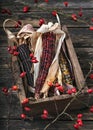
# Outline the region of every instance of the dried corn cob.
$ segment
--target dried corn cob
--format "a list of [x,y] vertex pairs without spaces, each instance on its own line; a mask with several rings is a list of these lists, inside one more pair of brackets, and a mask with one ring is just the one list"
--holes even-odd
[[31,67],[32,69],[32,64],[30,60],[30,57],[29,56],[31,52],[30,51],[28,46],[26,45],[28,44],[22,44],[18,46],[17,49],[19,53],[18,58],[19,56],[20,61],[22,62],[23,68],[26,73],[27,81],[28,84],[31,88],[30,89],[33,94],[35,90],[35,88],[33,86],[33,73],[30,73]]
[[48,92],[50,87],[48,84],[50,82],[54,82],[56,78],[57,72],[59,68],[59,55],[62,44],[65,37],[65,33],[62,31],[62,33],[60,39],[59,39],[57,48],[55,56],[49,69],[48,74],[46,78],[45,82],[40,92],[44,94],[44,97],[48,96]]
[[65,56],[64,57],[64,53],[61,52],[59,56],[59,63],[62,73],[62,77],[63,83],[70,84],[72,85],[73,83],[71,76],[71,74],[68,63]]
[[36,87],[35,92],[35,98],[39,98],[40,91],[45,81],[46,77],[48,73],[48,71],[54,57],[55,51],[55,47],[56,35],[52,33],[48,32],[49,33],[46,33],[42,35],[43,49],[41,58],[40,63],[39,75],[38,76],[36,82],[35,89]]

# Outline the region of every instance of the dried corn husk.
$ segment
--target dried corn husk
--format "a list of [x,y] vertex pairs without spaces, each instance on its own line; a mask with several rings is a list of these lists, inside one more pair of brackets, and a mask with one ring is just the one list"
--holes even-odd
[[40,59],[42,52],[42,33],[38,38],[36,45],[35,52],[34,51],[34,56],[37,58],[38,62],[39,63],[34,64],[34,85],[35,87],[35,83],[38,76],[39,71]]
[[31,39],[29,41],[29,49],[34,51],[35,49],[36,41],[38,36],[36,32],[35,33],[34,29],[31,24],[26,24],[28,25],[23,26],[23,28],[18,32],[17,37],[19,40],[19,45],[23,44],[25,44],[23,43],[28,44],[28,42],[25,41],[29,39]]
[[57,74],[58,83],[61,85],[62,85],[62,74],[60,66],[59,66]]
[[7,35],[9,42],[10,40],[12,44],[12,42],[18,44],[16,36],[9,30],[5,28],[7,27],[5,27],[7,22],[11,21],[15,23],[18,23],[15,21],[10,19],[6,19],[3,23],[3,28]]

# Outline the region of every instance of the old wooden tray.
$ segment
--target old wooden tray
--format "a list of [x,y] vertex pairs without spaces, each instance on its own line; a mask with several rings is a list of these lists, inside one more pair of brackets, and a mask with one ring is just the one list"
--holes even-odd
[[[18,92],[18,97],[20,101],[21,104],[23,100],[27,98],[29,99],[29,102],[23,105],[22,105],[24,109],[24,106],[29,106],[31,109],[31,111],[29,112],[24,111],[24,113],[28,114],[30,116],[34,116],[41,115],[44,109],[46,109],[49,113],[51,115],[57,115],[65,109],[67,111],[75,110],[85,108],[89,103],[93,103],[92,99],[93,95],[91,93],[91,97],[89,99],[89,94],[85,91],[87,88],[85,82],[85,81],[80,65],[78,61],[78,59],[73,46],[70,36],[66,27],[67,26],[63,26],[63,30],[67,33],[67,37],[65,38],[65,42],[70,59],[72,63],[74,69],[75,79],[76,85],[78,89],[78,92],[84,85],[85,87],[81,93],[81,91],[76,94],[68,95],[70,94],[65,94],[58,96],[49,97],[44,99],[35,100],[30,97],[27,97],[27,89],[26,91],[27,86],[26,82],[22,82],[24,81],[19,77],[20,73],[20,67],[16,56],[12,56],[12,69],[13,73],[16,83],[16,85],[18,85],[20,89]],[[67,108],[65,107],[68,106]],[[70,101],[70,105],[69,103]]]

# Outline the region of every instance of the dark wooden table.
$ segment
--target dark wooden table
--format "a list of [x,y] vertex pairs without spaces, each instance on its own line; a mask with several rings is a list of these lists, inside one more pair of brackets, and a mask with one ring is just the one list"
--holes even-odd
[[[20,118],[20,115],[22,112],[20,104],[15,92],[13,95],[6,96],[2,94],[2,87],[6,87],[10,88],[13,84],[13,76],[12,71],[10,66],[11,60],[10,56],[7,50],[8,44],[7,37],[4,31],[2,26],[5,19],[10,18],[16,20],[21,20],[24,24],[31,23],[35,28],[39,27],[38,23],[40,18],[44,18],[47,22],[49,21],[56,22],[56,18],[50,13],[54,10],[58,10],[57,11],[59,14],[62,26],[63,25],[67,25],[73,44],[84,75],[85,77],[88,72],[90,68],[90,64],[93,60],[93,31],[89,30],[89,25],[93,25],[93,21],[90,20],[93,18],[93,0],[81,0],[83,1],[79,0],[72,1],[74,0],[68,0],[68,7],[65,7],[63,3],[65,1],[63,0],[51,0],[47,3],[44,2],[44,0],[39,0],[38,4],[34,3],[34,0],[28,1],[30,0],[1,0],[0,3],[0,130],[43,130],[46,125],[52,121],[52,120],[48,119],[50,120],[35,119],[31,121],[32,120],[25,120],[25,121]],[[75,111],[73,117],[77,116],[75,115],[82,112],[83,114],[83,119],[84,125],[79,129],[84,130],[93,130],[93,113],[90,113],[88,109],[87,109],[80,111],[82,110]],[[73,125],[75,121],[60,119],[53,124],[47,129],[50,130],[74,130]],[[8,23],[7,25],[13,32],[17,32],[20,28],[14,28],[14,27],[13,23]],[[71,18],[71,14],[77,14],[79,21],[73,21]],[[87,82],[87,83],[89,87],[93,86],[93,80],[89,79],[88,77]],[[25,6],[29,6],[30,8],[28,12],[26,13],[23,12],[23,7]],[[9,9],[11,12],[11,14],[6,13],[2,13],[2,9]],[[80,10],[81,7],[82,9],[83,16],[79,18],[78,14]]]

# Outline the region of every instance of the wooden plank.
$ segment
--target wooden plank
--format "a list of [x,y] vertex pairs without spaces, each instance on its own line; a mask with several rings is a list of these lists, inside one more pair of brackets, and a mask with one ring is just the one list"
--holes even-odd
[[[37,11],[30,10],[32,11],[25,13],[25,19],[24,17],[24,13],[22,12],[13,12],[13,14],[9,16],[9,15],[2,14],[1,17],[0,27],[2,27],[2,24],[4,20],[8,18],[15,19],[16,21],[20,20],[23,21],[24,24],[28,23],[33,25],[34,26],[39,27],[39,20],[40,18],[44,18],[46,22],[53,21],[53,22],[57,22],[56,18],[52,15],[52,11],[54,11],[49,9],[49,11],[46,10],[48,9],[39,11],[41,9],[37,9]],[[85,10],[83,11],[83,15],[84,16],[80,17],[78,15],[79,10],[73,10],[75,9],[69,10],[65,10],[61,9],[63,10],[58,10],[58,13],[60,17],[60,21],[61,21],[63,25],[76,26],[76,25],[79,26],[88,26],[92,24],[91,21],[93,11],[91,10]],[[72,20],[71,15],[75,13],[76,15],[77,13],[78,19],[78,21],[76,21]],[[7,25],[11,27],[15,26],[13,24],[13,23],[11,24],[11,23]]]
[[88,29],[90,28],[84,28],[80,27],[82,28],[68,28],[68,30],[70,33],[71,38],[74,46],[76,48],[89,48],[89,49],[93,47],[93,43],[92,45],[93,41],[93,37],[92,39],[93,32]]
[[[44,128],[47,124],[51,122],[52,121],[44,120],[40,120],[30,121],[16,120],[10,120],[9,123],[10,124],[12,125],[9,125],[9,130],[13,130],[11,129],[16,130],[24,129],[29,130],[31,129],[32,130],[44,130]],[[67,129],[71,130],[75,130],[74,126],[73,128],[74,121],[57,121],[57,122],[51,125],[47,130],[63,130],[61,129],[65,130],[69,130]],[[93,130],[93,122],[92,121],[88,122],[89,121],[84,121],[84,126],[80,128],[83,130]],[[18,125],[15,125],[16,124]]]
[[[81,27],[82,28],[77,27],[79,28],[76,27],[72,28],[73,27],[68,27],[68,29],[70,33],[71,38],[73,43],[73,46],[76,48],[89,48],[89,49],[93,47],[93,43],[92,45],[93,39],[92,40],[93,35],[93,32],[91,31],[87,28]],[[6,50],[8,45],[5,32],[1,31],[4,29],[1,28],[0,32],[1,32],[3,36],[2,35],[2,39],[0,36],[0,42],[1,40],[0,46],[2,47],[6,47]],[[14,29],[12,29],[12,33],[13,31],[15,33],[16,30],[16,33],[20,30]],[[8,28],[10,29],[12,28]]]
[[75,79],[77,86],[79,89],[83,87],[81,86],[84,86],[85,79],[84,78],[82,71],[80,67],[80,65],[78,61],[77,56],[73,47],[73,46],[70,36],[66,27],[64,25],[63,30],[67,32],[67,35],[66,40],[65,38],[67,48],[70,48],[68,50],[69,56],[73,66],[73,70],[75,75],[74,74],[75,78]]
[[2,78],[4,79],[0,79],[0,88],[5,87],[9,87],[13,85],[12,79],[10,78]]
[[78,56],[79,54],[81,58],[82,56],[82,59],[85,58],[87,59],[85,60],[90,59],[92,62],[93,54],[93,48],[92,47],[90,48],[83,48],[83,50],[82,52],[82,48],[75,48],[76,52],[77,54],[78,52]]
[[[93,46],[92,41],[93,43],[92,34],[93,36],[92,32],[93,31],[91,31],[87,28],[68,28],[68,29],[70,33],[71,38],[74,46],[76,48],[76,52],[78,48],[78,51],[80,47],[81,48],[80,52],[82,49],[83,48],[85,48],[84,51],[85,49],[88,50],[88,48],[90,52],[91,51]],[[7,41],[4,40],[6,37],[3,33],[4,37],[3,35],[3,39],[0,40],[1,42],[1,44],[0,44],[2,48],[1,51],[3,49],[7,51],[8,53],[7,49],[8,45]],[[3,45],[4,43],[4,47]]]
[[[1,91],[0,93],[0,118],[7,118],[9,113],[8,108],[7,96],[5,96]],[[1,84],[0,86],[1,88]],[[3,87],[5,87],[4,85]],[[8,85],[7,87],[9,87]]]
[[6,120],[1,120],[0,118],[0,129],[3,130],[8,130],[8,121]]
[[23,84],[23,82],[20,76],[20,70],[19,65],[17,59],[17,57],[16,56],[12,56],[12,70],[14,78],[16,81],[15,82],[16,84],[20,89],[18,93],[18,95],[20,98],[19,97],[20,101],[21,102],[26,98],[25,91]]
[[[32,4],[35,8],[36,6],[37,5],[43,7],[49,8],[48,7],[48,6],[51,7],[51,6],[53,7],[57,7],[60,8],[58,7],[64,8],[64,3],[63,5],[64,0],[59,1],[61,0],[54,0],[56,1],[49,0],[49,2],[47,3],[43,1],[45,0],[42,0],[38,1],[38,4],[35,4],[34,1],[24,0],[17,0],[11,1],[13,0],[7,1],[9,0],[4,0],[2,1],[1,2],[2,6],[8,6],[8,4],[11,8],[12,5],[17,5],[18,3],[19,6],[23,6],[28,5],[32,7]],[[69,6],[67,7],[72,8],[70,7],[75,8],[79,8],[81,6],[83,8],[93,8],[93,1],[92,0],[88,1],[88,0],[87,1],[81,0],[83,1],[77,0],[75,1],[71,0],[69,2],[68,0]]]
[[0,64],[0,71],[3,69],[9,69],[9,65],[6,63],[7,64],[4,63],[2,64]]
[[[29,104],[26,105],[28,106],[32,109],[31,110],[29,113],[25,111],[23,112],[25,113],[29,116],[32,116],[37,117],[41,115],[44,109],[46,109],[49,113],[49,115],[54,117],[58,115],[58,113],[64,112],[63,111],[67,105],[72,99],[73,97],[74,99],[74,95],[72,96],[67,95],[65,94],[66,95],[56,96],[44,99],[40,99],[37,101],[32,101],[32,98],[29,103]],[[81,109],[81,110],[87,107],[85,104],[89,105],[90,103],[90,106],[93,102],[92,100],[93,96],[93,95],[91,95],[90,100],[88,103],[89,97],[86,93],[85,95],[79,95],[70,105],[66,111],[67,112],[71,112],[71,110],[73,114],[75,110],[77,110]],[[63,119],[67,119],[67,115],[65,118],[63,115]],[[63,104],[65,105],[62,105]]]

